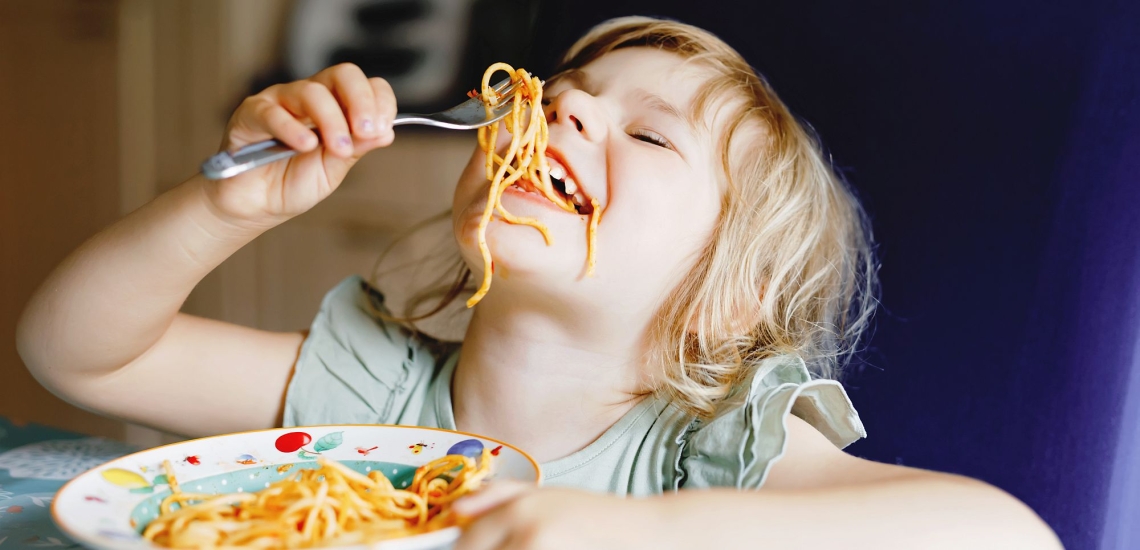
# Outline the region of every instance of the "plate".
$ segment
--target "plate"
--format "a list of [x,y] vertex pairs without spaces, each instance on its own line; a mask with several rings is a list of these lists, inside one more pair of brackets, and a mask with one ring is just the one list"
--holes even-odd
[[[448,454],[479,456],[486,447],[495,456],[494,475],[496,479],[513,479],[538,484],[542,476],[538,463],[523,451],[496,440],[472,434],[421,427],[379,425],[329,425],[244,432],[192,440],[150,449],[119,458],[80,474],[61,489],[52,502],[52,518],[65,534],[87,547],[99,549],[129,549],[162,548],[143,539],[140,530],[157,515],[158,504],[171,491],[161,464],[169,459],[177,480],[184,491],[214,493],[257,491],[303,467],[315,467],[317,455],[337,460],[363,473],[380,469],[399,488],[410,481],[416,467]],[[338,548],[379,548],[385,550],[422,550],[449,547],[459,536],[458,528],[453,527],[424,534],[391,540],[372,546],[346,546]]]

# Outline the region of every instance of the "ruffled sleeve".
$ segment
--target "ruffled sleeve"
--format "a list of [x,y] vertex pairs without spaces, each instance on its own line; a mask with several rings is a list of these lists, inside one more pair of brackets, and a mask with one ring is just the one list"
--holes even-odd
[[435,358],[418,338],[402,326],[380,320],[371,313],[370,305],[384,311],[383,297],[358,275],[344,280],[326,295],[300,352],[292,379],[287,390],[283,422],[285,426],[335,424],[399,424],[406,420],[414,422],[435,368]]
[[794,414],[812,425],[838,447],[843,448],[866,435],[862,422],[842,386],[834,380],[812,380],[802,359],[789,355],[770,358],[760,366],[746,393],[714,419],[706,423],[694,423],[678,441],[682,446],[677,465],[676,488],[736,487],[742,489],[754,489],[762,486],[772,465],[784,455],[787,443],[786,415]]

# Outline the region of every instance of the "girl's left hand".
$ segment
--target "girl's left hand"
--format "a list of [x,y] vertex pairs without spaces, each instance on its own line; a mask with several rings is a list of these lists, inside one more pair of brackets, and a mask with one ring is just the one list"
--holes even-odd
[[659,505],[660,499],[633,499],[563,488],[539,489],[512,482],[499,481],[492,484],[478,494],[456,501],[454,511],[462,517],[474,518],[465,529],[454,550],[592,549],[608,549],[667,548],[671,546],[664,539],[667,531]]

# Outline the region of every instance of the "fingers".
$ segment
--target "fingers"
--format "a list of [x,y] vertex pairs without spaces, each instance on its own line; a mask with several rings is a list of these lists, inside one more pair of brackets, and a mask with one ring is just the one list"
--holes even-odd
[[392,123],[396,113],[396,99],[389,84],[382,78],[368,78],[358,66],[347,62],[324,70],[313,76],[311,80],[324,84],[332,91],[345,113],[354,137],[360,141],[372,141],[378,139],[386,144],[390,142]]
[[[321,143],[330,154],[343,158],[362,155],[370,150],[390,144],[394,137],[392,125],[396,112],[396,99],[389,84],[381,78],[368,78],[359,67],[345,63],[322,71],[309,79],[273,86],[244,101],[231,121],[231,129],[227,133],[226,148],[234,148],[272,137],[299,151],[310,151]],[[308,123],[316,127],[310,130]]]
[[279,103],[297,118],[303,120],[311,120],[317,131],[326,150],[338,157],[350,157],[353,152],[353,142],[345,115],[330,89],[319,83],[308,80],[303,80],[284,85],[279,95]]
[[469,496],[464,497],[456,501],[453,506],[453,510],[460,516],[473,517],[482,515],[488,511],[516,498],[521,495],[533,489],[533,487],[521,482],[505,480],[498,480],[488,484],[487,487]]
[[353,135],[362,139],[375,138],[378,134],[378,105],[368,78],[358,66],[348,63],[343,63],[322,71],[310,78],[331,90],[345,114]]
[[453,505],[453,511],[461,517],[461,526],[466,518],[478,518],[469,524],[456,545],[456,550],[479,550],[501,548],[506,542],[520,518],[516,509],[522,497],[532,492],[535,488],[524,483],[505,480],[496,480],[478,492],[458,500]]
[[292,148],[304,153],[318,147],[319,141],[314,131],[300,121],[290,112],[276,102],[261,95],[247,98],[237,112],[246,114],[236,117],[234,126],[227,137],[227,149],[233,149],[272,137]]
[[354,134],[355,154],[357,158],[374,149],[390,145],[394,139],[394,131],[392,123],[396,115],[397,109],[395,97],[389,84],[382,78],[372,78],[367,80],[371,89],[375,103],[374,107],[376,131],[373,137],[362,136],[358,133]]
[[513,513],[506,507],[499,507],[482,516],[465,529],[454,546],[454,550],[494,550],[504,546],[516,525],[516,520],[512,517]]
[[391,143],[393,136],[393,122],[397,113],[397,104],[395,95],[389,83],[385,80],[381,78],[370,78],[369,83],[373,91],[374,97],[377,103],[378,123],[379,129],[381,133],[379,137],[382,140],[386,140],[384,145]]

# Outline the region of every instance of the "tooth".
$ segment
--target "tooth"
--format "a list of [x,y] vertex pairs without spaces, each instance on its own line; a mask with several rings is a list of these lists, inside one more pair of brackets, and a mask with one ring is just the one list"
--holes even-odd
[[571,198],[573,203],[580,207],[584,205],[584,196],[581,194],[574,194]]
[[564,168],[560,166],[555,165],[550,169],[549,174],[551,178],[562,180],[566,177],[566,173]]
[[576,194],[578,190],[576,183],[570,178],[566,178],[564,181],[564,186],[566,194],[572,196]]

